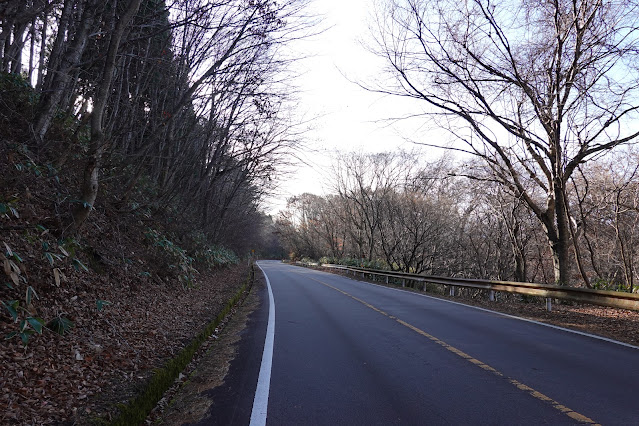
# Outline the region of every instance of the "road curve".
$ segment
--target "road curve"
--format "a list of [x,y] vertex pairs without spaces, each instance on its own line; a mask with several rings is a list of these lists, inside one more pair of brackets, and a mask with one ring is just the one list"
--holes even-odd
[[[260,261],[260,266],[270,281],[275,309],[270,385],[267,389],[268,406],[263,419],[269,425],[294,424],[532,424],[639,424],[639,412],[635,399],[639,391],[639,350],[634,348],[438,299],[357,281],[340,276],[270,261]],[[253,424],[259,424],[260,419],[252,419]]]

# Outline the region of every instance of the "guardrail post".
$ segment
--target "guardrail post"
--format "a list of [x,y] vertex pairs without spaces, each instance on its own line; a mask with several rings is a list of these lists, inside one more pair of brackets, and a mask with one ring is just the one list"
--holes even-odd
[[[432,277],[415,274],[395,274],[391,271],[388,275],[375,270],[365,270],[361,268],[339,267],[341,271],[350,271],[356,278],[359,272],[363,276],[375,274],[385,276],[385,281],[390,284],[390,278],[393,277],[393,283],[397,285],[401,282],[402,287],[415,286],[426,280],[441,289],[445,295],[447,285],[450,295],[455,297],[455,293],[460,294],[454,287],[489,290],[489,297],[491,301],[496,301],[500,292],[512,293],[541,298],[546,298],[546,311],[552,311],[552,299],[559,300],[568,300],[577,302],[639,311],[639,295],[621,292],[615,292],[567,287],[537,283],[525,283],[491,280],[469,280],[461,278]],[[381,281],[381,279],[375,276],[375,281]],[[299,262],[290,262],[294,264]]]
[[389,284],[389,278],[387,275],[385,278],[385,283],[388,284]]

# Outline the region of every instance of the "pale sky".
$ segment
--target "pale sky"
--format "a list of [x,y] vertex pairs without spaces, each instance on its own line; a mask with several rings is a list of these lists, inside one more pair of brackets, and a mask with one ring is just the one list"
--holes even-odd
[[312,128],[307,135],[312,150],[303,157],[309,166],[301,165],[293,176],[282,183],[277,206],[272,206],[273,211],[283,208],[286,198],[306,192],[321,194],[326,190],[327,178],[322,175],[322,168],[326,169],[330,164],[330,158],[337,150],[348,151],[380,152],[401,148],[412,149],[415,145],[405,142],[404,135],[415,139],[416,133],[405,125],[390,126],[380,120],[402,115],[401,110],[408,111],[406,101],[366,91],[349,80],[368,82],[380,75],[383,62],[365,49],[360,42],[370,40],[368,24],[373,11],[373,0],[313,0],[310,13],[324,17],[322,24],[326,31],[307,40],[296,42],[295,48],[309,57],[297,63],[302,74],[297,83],[301,91],[299,109],[312,119]]

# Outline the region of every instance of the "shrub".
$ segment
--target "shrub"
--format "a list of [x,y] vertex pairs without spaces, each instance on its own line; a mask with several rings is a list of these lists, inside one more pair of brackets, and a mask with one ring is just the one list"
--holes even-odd
[[194,285],[195,281],[195,275],[199,272],[193,267],[194,258],[188,256],[187,252],[167,238],[167,237],[156,230],[148,228],[144,235],[146,238],[153,246],[158,247],[167,255],[170,261],[169,268],[177,271],[179,281],[186,287],[190,287]]
[[592,289],[605,290],[618,291],[629,292],[629,286],[622,283],[613,279],[601,278],[597,278],[592,284]]
[[238,256],[231,250],[220,246],[213,246],[197,251],[196,256],[197,261],[208,266],[208,267],[213,268],[238,264],[240,260]]
[[[42,334],[45,329],[47,329],[61,335],[70,330],[74,325],[72,321],[60,315],[47,322],[41,317],[36,314],[35,303],[39,298],[33,286],[29,285],[23,268],[20,267],[24,260],[4,242],[5,253],[0,253],[0,261],[3,265],[4,273],[11,281],[5,282],[5,286],[11,291],[15,293],[21,293],[22,289],[20,287],[24,284],[26,287],[23,300],[15,299],[0,302],[10,316],[12,321],[17,327],[6,336],[5,339],[10,339],[14,337],[19,337],[25,347],[28,343],[30,338],[33,334]],[[53,270],[56,275],[56,282],[59,282],[58,270],[57,268]]]

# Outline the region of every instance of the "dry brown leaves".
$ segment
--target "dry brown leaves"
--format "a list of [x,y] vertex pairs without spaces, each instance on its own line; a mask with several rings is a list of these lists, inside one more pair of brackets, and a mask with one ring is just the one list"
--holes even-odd
[[[75,327],[69,335],[61,336],[48,332],[32,337],[26,349],[17,338],[2,342],[0,349],[0,361],[3,367],[0,373],[0,424],[50,424],[73,420],[83,423],[89,421],[92,416],[112,414],[112,404],[127,401],[150,374],[152,368],[161,366],[167,359],[178,352],[211,320],[216,316],[230,297],[239,289],[247,274],[247,266],[239,266],[200,277],[196,288],[182,289],[179,283],[135,285],[103,277],[77,289],[62,288],[58,291],[40,292],[39,314],[46,318],[62,312],[74,321]],[[4,336],[16,327],[3,312],[3,320],[0,324],[0,335]],[[113,302],[98,312],[96,299]]]
[[[244,281],[248,272],[244,265],[199,275],[194,288],[184,289],[166,260],[142,238],[147,225],[162,227],[162,220],[149,221],[147,217],[117,210],[106,197],[101,196],[88,222],[74,241],[62,240],[63,223],[72,191],[78,184],[75,171],[57,176],[38,175],[26,167],[17,168],[17,162],[26,162],[25,156],[10,150],[4,140],[0,142],[0,201],[10,204],[14,211],[0,215],[0,301],[18,300],[28,311],[21,311],[21,317],[42,317],[46,322],[60,315],[73,321],[75,327],[63,337],[49,331],[31,337],[25,348],[17,337],[6,341],[3,337],[19,328],[5,307],[0,306],[0,424],[58,424],[68,422],[84,423],[98,414],[107,416],[113,403],[127,401],[156,367],[183,348],[223,307]],[[30,285],[39,297],[28,307],[23,301]],[[108,301],[101,310],[98,301]],[[108,195],[108,183],[101,186]],[[86,272],[75,259],[88,268]]]

